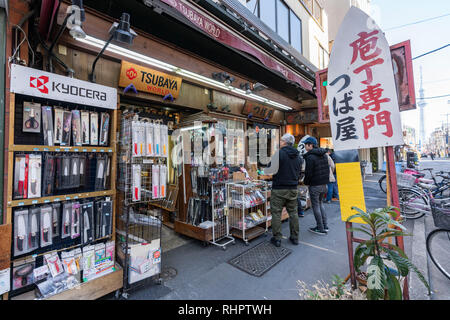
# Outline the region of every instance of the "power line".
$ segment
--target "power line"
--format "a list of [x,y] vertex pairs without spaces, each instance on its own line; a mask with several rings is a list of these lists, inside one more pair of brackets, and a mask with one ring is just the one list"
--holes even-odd
[[450,14],[450,13],[447,13],[447,14],[422,20],[421,20],[414,22],[398,26],[386,29],[383,31],[388,31],[404,27],[421,23],[433,20],[447,16],[449,16]]
[[411,60],[415,60],[416,59],[424,56],[435,52],[443,49],[449,46],[450,46],[450,43],[445,45],[444,46],[433,50],[418,56],[415,57]]
[[419,98],[419,100],[431,99],[435,99],[439,98],[448,97],[450,96],[450,94],[446,94],[446,95],[437,96],[429,97]]

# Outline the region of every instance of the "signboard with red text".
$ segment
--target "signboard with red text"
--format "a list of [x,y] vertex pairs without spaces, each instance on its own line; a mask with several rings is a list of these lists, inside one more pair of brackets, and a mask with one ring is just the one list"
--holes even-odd
[[359,8],[352,7],[344,18],[333,46],[328,69],[328,84],[327,89],[330,120],[334,149],[338,150],[359,149],[403,144],[400,114],[389,45],[383,33],[373,20]]

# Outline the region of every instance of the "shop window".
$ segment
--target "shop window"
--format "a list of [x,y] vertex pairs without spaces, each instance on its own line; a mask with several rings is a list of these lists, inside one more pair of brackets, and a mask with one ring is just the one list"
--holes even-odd
[[289,42],[289,11],[290,11],[288,7],[281,0],[277,0],[277,32],[285,41]]
[[254,15],[259,16],[259,0],[248,0],[246,4],[247,9],[249,9]]
[[290,44],[301,53],[302,53],[302,26],[301,21],[291,10],[290,13]]
[[260,4],[260,14],[259,18],[268,26],[272,29],[276,31],[276,4],[275,0],[266,0],[264,1],[260,1],[259,6]]
[[320,26],[323,26],[322,19],[322,8],[318,1],[316,0],[300,0],[309,12],[310,14],[316,21]]
[[318,49],[319,63],[318,65],[319,69],[323,69],[327,67],[328,66],[329,58],[328,54],[324,48],[319,44],[318,45]]

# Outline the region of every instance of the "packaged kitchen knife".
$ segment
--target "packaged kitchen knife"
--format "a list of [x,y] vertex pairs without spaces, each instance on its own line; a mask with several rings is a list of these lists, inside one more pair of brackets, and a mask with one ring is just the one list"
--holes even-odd
[[15,154],[14,182],[13,199],[23,199],[27,198],[28,183],[27,179],[28,173],[28,155],[20,154]]
[[160,181],[160,175],[159,177],[160,170],[159,165],[152,165],[152,198],[155,199],[160,198],[160,191],[159,187]]
[[66,202],[61,206],[63,207],[62,211],[61,232],[61,239],[63,239],[71,236],[71,225],[72,207],[72,203],[70,202]]
[[104,237],[110,235],[112,232],[112,201],[100,201],[101,211],[101,216],[102,214],[101,220],[100,237]]
[[40,247],[45,247],[53,244],[53,227],[52,218],[53,214],[52,213],[53,209],[52,206],[46,205],[39,208],[41,209],[40,216]]
[[90,133],[89,120],[90,116],[88,111],[81,111],[81,132],[82,144],[85,145],[89,145],[90,141]]
[[70,187],[73,188],[78,188],[80,185],[80,165],[79,156],[74,154],[70,156]]
[[164,165],[160,165],[160,198],[165,198],[166,196],[166,189],[167,171],[167,167]]
[[48,153],[44,155],[44,160],[43,181],[43,186],[42,195],[45,196],[49,196],[53,194],[53,189],[55,182],[56,161],[54,156]]
[[101,201],[96,201],[94,204],[94,223],[95,229],[94,236],[95,240],[96,240],[102,237],[101,235],[102,217],[103,216],[102,211],[102,206]]
[[132,155],[133,157],[137,157],[142,156],[141,151],[140,141],[139,136],[139,131],[140,123],[137,121],[132,121],[131,125],[132,137]]
[[81,122],[81,118],[80,111],[78,110],[72,110],[72,137],[73,145],[76,146],[80,146],[82,145],[82,141]]
[[79,202],[73,202],[72,205],[71,227],[71,238],[74,239],[79,237],[80,235],[80,225],[81,227],[80,220],[80,215],[81,207]]
[[53,122],[52,113],[52,107],[48,106],[42,106],[42,124],[44,140],[44,145],[53,146],[54,144]]
[[61,144],[62,139],[63,125],[63,118],[64,110],[60,108],[54,108],[54,112],[55,116],[54,121],[54,143],[57,144]]
[[56,238],[60,236],[61,226],[61,203],[57,202],[58,203],[52,203],[52,232],[53,238]]
[[146,123],[145,123],[146,143],[146,156],[153,156],[154,154],[154,147],[153,149],[154,143],[153,135],[154,129],[153,124],[149,122],[148,122]]
[[154,125],[154,136],[155,150],[154,155],[157,156],[161,156],[161,134],[160,125],[156,123]]
[[168,129],[167,125],[162,125],[160,126],[161,140],[161,156],[163,157],[167,157],[168,155]]
[[24,254],[28,252],[28,224],[29,214],[28,209],[19,209],[14,211],[14,256],[18,256]]
[[106,158],[102,156],[99,155],[97,158],[96,172],[95,179],[95,191],[104,190],[104,182],[106,167]]
[[98,126],[98,113],[96,112],[90,112],[90,144],[93,145],[98,145],[98,131],[99,133]]
[[42,158],[41,154],[29,154],[28,175],[28,198],[37,198],[41,197],[41,174]]
[[40,211],[41,211],[40,207],[31,207],[29,210],[29,216],[28,220],[29,222],[28,229],[29,227],[28,240],[28,252],[34,251],[35,249],[39,248],[40,228]]
[[101,121],[100,134],[100,138],[99,145],[103,145],[104,146],[108,145],[108,141],[109,127],[110,117],[109,113],[105,112],[102,112],[101,115]]
[[72,112],[70,111],[64,110],[63,112],[63,116],[62,139],[60,144],[65,146],[69,146],[70,144],[71,138],[72,118]]
[[82,204],[81,208],[82,216],[82,227],[83,225],[82,232],[82,244],[85,244],[90,242],[94,240],[94,203],[92,202],[87,202]]
[[135,203],[137,201],[141,201],[141,166],[138,164],[133,164],[132,167],[132,199]]

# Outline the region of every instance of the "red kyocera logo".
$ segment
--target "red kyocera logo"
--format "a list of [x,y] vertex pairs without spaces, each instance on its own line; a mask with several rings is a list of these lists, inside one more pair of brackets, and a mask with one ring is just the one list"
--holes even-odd
[[126,72],[127,77],[131,80],[132,80],[137,77],[137,73],[135,69],[133,68],[129,68]]
[[30,77],[30,87],[35,88],[37,88],[41,93],[48,94],[48,89],[45,85],[49,80],[50,79],[46,76],[41,76],[37,78],[35,77]]

